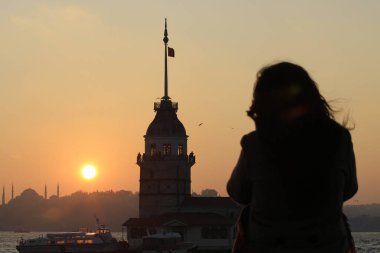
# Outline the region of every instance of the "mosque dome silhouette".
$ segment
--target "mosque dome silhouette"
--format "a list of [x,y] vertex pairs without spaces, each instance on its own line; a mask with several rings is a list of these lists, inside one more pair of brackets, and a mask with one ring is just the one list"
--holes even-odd
[[41,196],[34,190],[30,188],[29,188],[25,190],[20,194],[21,199],[22,198],[25,199],[36,199],[38,198],[39,199],[43,197]]

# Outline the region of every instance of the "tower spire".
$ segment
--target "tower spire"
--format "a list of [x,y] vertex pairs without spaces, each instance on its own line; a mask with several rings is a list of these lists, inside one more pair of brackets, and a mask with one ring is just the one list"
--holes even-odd
[[47,198],[47,186],[45,183],[44,196],[45,201]]
[[165,45],[165,69],[164,92],[164,97],[161,98],[165,100],[171,99],[170,98],[168,95],[168,70],[167,66],[168,46],[167,44],[169,40],[168,38],[167,25],[167,20],[165,17],[165,25],[164,36],[163,40]]
[[15,199],[14,198],[14,186],[12,182],[12,189],[11,196],[11,200]]

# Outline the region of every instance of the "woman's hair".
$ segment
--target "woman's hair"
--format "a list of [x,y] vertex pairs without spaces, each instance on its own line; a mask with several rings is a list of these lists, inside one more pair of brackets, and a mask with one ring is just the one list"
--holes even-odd
[[333,190],[327,176],[332,170],[341,141],[344,128],[334,120],[334,111],[320,93],[316,84],[302,67],[288,62],[282,62],[265,67],[258,72],[253,94],[252,105],[247,113],[255,122],[261,149],[266,161],[274,166],[278,171],[281,177],[281,183],[286,194],[289,206],[298,217],[307,218],[310,212],[304,210],[313,210],[320,213],[320,206],[330,200]]
[[288,62],[282,62],[262,68],[257,74],[257,79],[254,88],[252,104],[247,112],[248,116],[254,120],[258,129],[262,126],[275,123],[282,122],[289,116],[291,119],[300,115],[309,115],[315,118],[327,118],[334,119],[333,110],[319,91],[316,83],[309,75],[305,69],[298,65]]

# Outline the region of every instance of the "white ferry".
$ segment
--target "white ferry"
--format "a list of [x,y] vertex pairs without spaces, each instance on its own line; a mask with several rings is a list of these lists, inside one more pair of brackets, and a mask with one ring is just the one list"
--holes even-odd
[[53,233],[46,234],[46,237],[41,237],[27,240],[21,239],[18,246],[16,246],[19,253],[121,253],[128,252],[128,242],[123,240],[119,241],[112,237],[110,230],[103,225],[100,225],[96,231],[91,233],[85,232],[75,232]]

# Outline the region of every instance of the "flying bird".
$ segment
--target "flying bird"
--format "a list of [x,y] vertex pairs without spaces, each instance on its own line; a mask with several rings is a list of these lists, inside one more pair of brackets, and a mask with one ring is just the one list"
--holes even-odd
[[198,126],[204,125],[203,124],[203,123],[199,123]]

